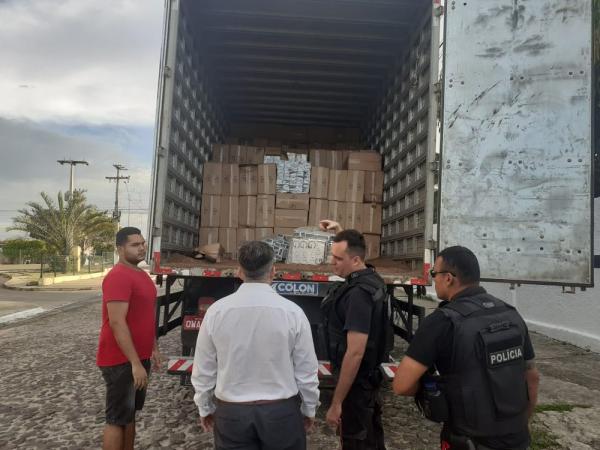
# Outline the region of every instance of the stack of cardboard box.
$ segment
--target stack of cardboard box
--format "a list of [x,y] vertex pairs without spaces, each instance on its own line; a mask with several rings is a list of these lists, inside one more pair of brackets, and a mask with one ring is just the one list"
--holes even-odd
[[370,260],[379,256],[381,230],[382,222],[383,176],[381,161],[381,157],[376,151],[358,151],[322,150],[310,150],[310,160],[312,167],[311,175],[309,216],[308,225],[317,227],[319,220],[327,218],[337,221],[345,228],[352,228],[362,232],[365,236],[367,244],[367,256]]
[[203,186],[199,240],[199,246],[218,242],[225,248],[225,258],[236,258],[238,248],[246,241],[260,239],[272,235],[275,221],[276,166],[272,164],[263,164],[264,156],[264,149],[237,145],[225,145],[215,144],[213,148],[212,161],[204,163],[203,174]]
[[[344,228],[354,228],[364,233],[367,242],[368,258],[372,259],[379,256],[382,219],[383,179],[381,157],[376,151],[310,150],[308,172],[310,187],[296,192],[289,192],[289,180],[282,181],[277,164],[264,164],[264,160],[276,162],[280,160],[279,155],[284,153],[279,149],[217,144],[213,146],[213,160],[204,164],[203,189],[200,231],[200,246],[218,242],[224,247],[226,257],[237,258],[237,250],[244,241],[262,239],[273,234],[292,235],[296,228],[307,226],[319,226],[319,221],[327,218],[340,222]],[[304,161],[299,157],[298,164]],[[285,190],[281,185],[286,184]]]

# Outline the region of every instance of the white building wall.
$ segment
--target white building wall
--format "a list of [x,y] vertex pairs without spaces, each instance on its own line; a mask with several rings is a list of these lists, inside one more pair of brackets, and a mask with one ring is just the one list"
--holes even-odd
[[[484,287],[492,294],[506,301],[515,304],[531,329],[553,338],[595,351],[600,353],[600,268],[594,268],[594,279],[596,287],[582,291],[578,288],[575,294],[563,293],[560,286],[542,286],[526,285],[516,286],[512,291],[509,284],[495,283],[484,283]],[[594,237],[595,255],[600,255],[600,198],[596,198],[594,204]]]

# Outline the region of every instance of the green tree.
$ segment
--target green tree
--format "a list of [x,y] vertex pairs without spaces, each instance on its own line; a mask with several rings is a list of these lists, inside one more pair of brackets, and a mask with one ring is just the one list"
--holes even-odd
[[71,198],[65,199],[62,192],[58,193],[56,203],[47,193],[41,192],[42,202],[27,202],[27,208],[19,210],[20,215],[13,219],[13,226],[8,229],[28,232],[31,238],[43,241],[50,252],[68,255],[74,246],[79,245],[85,250],[94,245],[106,244],[108,239],[112,240],[116,231],[116,224],[108,214],[87,203],[84,191],[76,190]]
[[22,258],[37,260],[40,254],[45,251],[45,243],[39,240],[31,239],[16,238],[5,241],[2,247],[2,252],[5,257],[15,262]]

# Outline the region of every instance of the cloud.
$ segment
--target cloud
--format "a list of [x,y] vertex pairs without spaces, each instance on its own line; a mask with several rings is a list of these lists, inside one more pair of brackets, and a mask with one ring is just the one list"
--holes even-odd
[[154,120],[162,28],[163,1],[157,0],[19,0],[0,2],[0,35],[2,64],[0,68],[0,116],[37,121],[51,120],[60,122],[102,124],[152,125]]
[[11,224],[10,218],[16,215],[16,210],[24,207],[27,201],[40,200],[39,192],[44,191],[49,193],[54,197],[57,192],[68,190],[69,178],[69,167],[60,165],[55,161],[65,158],[89,161],[89,166],[77,166],[75,170],[75,187],[86,189],[88,200],[102,209],[112,210],[114,205],[115,183],[109,183],[104,176],[114,176],[116,172],[111,164],[118,163],[125,165],[129,170],[123,175],[128,175],[132,178],[127,186],[121,185],[120,196],[120,208],[132,210],[123,212],[122,221],[129,219],[130,223],[145,229],[151,177],[151,147],[145,155],[127,151],[128,143],[124,137],[120,144],[112,144],[110,140],[92,135],[71,135],[49,130],[35,123],[4,119],[0,119],[0,135],[3,139],[0,143],[0,190],[3,194],[0,206],[0,239],[16,235],[5,231],[5,227]]

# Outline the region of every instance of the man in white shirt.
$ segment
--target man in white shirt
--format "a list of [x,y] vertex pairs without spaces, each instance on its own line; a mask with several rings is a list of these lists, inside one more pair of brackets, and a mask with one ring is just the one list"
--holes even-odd
[[194,399],[199,409],[203,431],[213,431],[216,449],[304,450],[306,446],[306,432],[312,429],[319,397],[318,382],[318,365],[309,322],[303,311],[295,304],[277,294],[270,286],[275,273],[273,250],[264,242],[252,241],[243,245],[239,252],[239,277],[244,281],[237,292],[219,300],[208,309],[199,331],[191,380],[196,392]]

